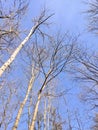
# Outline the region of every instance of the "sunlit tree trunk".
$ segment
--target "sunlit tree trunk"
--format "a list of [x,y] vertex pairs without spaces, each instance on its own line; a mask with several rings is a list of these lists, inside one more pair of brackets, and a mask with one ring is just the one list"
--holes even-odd
[[31,90],[35,79],[35,75],[33,74],[30,80],[26,94],[24,99],[20,106],[16,119],[12,130],[16,130],[17,128],[22,114],[24,106],[25,106],[27,100]]
[[47,119],[46,121],[47,115],[47,108],[46,104],[46,100],[45,98],[44,110],[44,130],[47,130],[47,124],[46,126],[47,123]]
[[4,63],[0,69],[0,78],[4,72],[10,65],[14,60],[19,52],[26,43],[30,38],[35,31],[39,25],[38,21],[35,25],[36,26],[31,27],[33,28],[31,29],[29,34],[28,35],[21,43],[15,50],[8,60]]
[[26,43],[34,33],[36,30],[40,25],[45,23],[45,21],[46,21],[54,14],[49,15],[48,17],[44,18],[45,16],[45,11],[43,11],[38,19],[36,23],[31,29],[28,35],[27,36],[20,44],[15,50],[7,61],[1,66],[0,71],[0,78],[4,72],[10,65],[15,59],[17,55]]
[[[30,94],[30,100],[29,98],[30,102],[29,100],[28,112],[28,130],[29,130],[30,126],[30,122],[31,112],[31,108],[30,108],[32,105],[32,96]],[[31,92],[32,94],[32,91]]]
[[35,104],[34,114],[31,122],[30,129],[28,130],[34,130],[36,120],[37,116],[37,115],[39,104],[41,100],[41,93],[38,94],[38,99],[36,105]]
[[47,126],[47,130],[50,130],[51,126],[50,128],[50,116],[51,110],[50,112],[51,106],[51,97],[49,97],[48,100],[48,119]]

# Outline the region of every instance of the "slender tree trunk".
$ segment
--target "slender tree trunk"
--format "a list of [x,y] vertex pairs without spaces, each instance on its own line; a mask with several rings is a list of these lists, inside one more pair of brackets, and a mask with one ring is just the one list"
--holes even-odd
[[47,79],[50,73],[51,73],[51,69],[50,69],[47,74],[44,82],[40,90],[39,90],[37,102],[35,106],[34,113],[32,118],[31,125],[29,130],[34,130],[35,123],[36,121],[37,115],[39,104],[41,100],[41,95],[46,86],[47,82]]
[[30,102],[28,108],[28,130],[29,130],[30,126],[30,122],[31,112],[30,108],[32,105],[32,97],[30,97]]
[[48,119],[47,126],[47,130],[50,130],[51,129],[50,120],[50,115],[51,111],[50,113],[51,105],[51,98],[49,96],[48,101]]
[[36,23],[31,29],[28,35],[27,36],[20,44],[15,50],[7,61],[1,66],[0,71],[0,78],[4,72],[10,65],[15,59],[18,53],[19,53],[22,48],[34,33],[38,27],[46,21],[52,16],[55,14],[52,14],[48,16],[44,19],[45,13],[46,12],[41,13],[44,15],[41,15]]
[[32,33],[33,35],[36,29],[37,29],[40,24],[38,22],[35,24],[36,25],[32,27],[28,35],[20,44],[15,50],[8,60],[4,63],[0,69],[0,78],[4,72],[10,65],[14,60],[19,52],[25,44],[30,38],[32,35]]
[[30,92],[32,88],[32,84],[34,83],[35,77],[34,75],[33,75],[30,80],[26,94],[24,99],[20,106],[16,119],[12,130],[17,130],[18,125],[20,120],[21,115],[23,111],[23,109],[25,105],[28,98]]
[[38,94],[38,99],[34,110],[34,114],[32,119],[30,129],[28,130],[34,130],[36,119],[38,110],[39,104],[41,100],[41,93]]
[[44,109],[45,107],[44,112],[44,130],[47,130],[47,124],[46,126],[47,122],[46,118],[47,114],[47,105],[46,107],[47,103],[46,105],[46,100],[45,98],[45,102]]

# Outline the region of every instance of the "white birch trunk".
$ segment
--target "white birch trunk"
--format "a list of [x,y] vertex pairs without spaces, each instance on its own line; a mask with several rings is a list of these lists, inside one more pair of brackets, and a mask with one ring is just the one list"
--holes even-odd
[[38,94],[38,97],[37,102],[35,106],[34,113],[32,118],[31,125],[29,130],[34,130],[36,120],[38,111],[38,109],[41,99],[41,95],[46,86],[47,83],[46,82],[48,77],[51,72],[51,69],[50,69],[47,74],[46,77],[47,77],[44,82]]
[[33,75],[30,80],[26,94],[24,99],[20,106],[16,119],[13,127],[12,130],[17,130],[18,125],[20,120],[21,115],[23,111],[23,109],[25,105],[28,98],[30,92],[32,88],[33,82],[34,84],[35,76]]
[[51,103],[51,98],[49,96],[48,101],[48,119],[47,126],[47,130],[50,130],[51,126],[50,128],[50,115]]
[[30,129],[28,130],[34,130],[36,119],[38,110],[39,104],[41,100],[41,93],[39,93],[37,102],[34,110],[34,114],[31,122]]
[[[7,61],[1,66],[0,71],[0,78],[4,72],[10,65],[15,59],[17,55],[20,51],[22,48],[30,38],[32,35],[33,33],[34,35],[34,33],[38,27],[46,21],[52,16],[55,14],[52,14],[50,15],[44,19],[42,18],[46,15],[44,13],[43,15],[39,17],[38,21],[36,23],[31,29],[28,35],[20,44],[15,50]],[[42,21],[41,22],[41,20],[42,20]]]
[[47,119],[46,121],[47,115],[47,108],[46,99],[45,99],[44,112],[44,130],[47,130],[47,124],[46,126],[47,123]]
[[32,27],[28,35],[20,44],[15,50],[7,61],[1,66],[0,71],[0,78],[4,72],[10,65],[14,60],[19,52],[26,43],[30,38],[32,35],[32,33],[33,35],[36,29],[37,29],[40,24],[40,23],[37,22],[35,25],[35,26]]

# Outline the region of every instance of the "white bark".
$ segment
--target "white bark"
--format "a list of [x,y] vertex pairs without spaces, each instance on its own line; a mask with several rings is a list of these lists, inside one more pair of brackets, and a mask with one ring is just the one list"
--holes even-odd
[[20,120],[21,115],[23,111],[23,109],[25,105],[28,98],[30,92],[32,88],[33,82],[34,84],[35,76],[33,75],[30,80],[26,94],[24,99],[20,106],[16,119],[12,130],[17,130],[18,125]]
[[51,98],[49,96],[48,103],[48,119],[47,126],[47,130],[50,130],[51,126],[50,128],[50,115],[51,111],[50,113],[51,105]]
[[43,12],[42,15],[41,15],[36,23],[31,29],[28,35],[20,44],[15,50],[7,61],[1,66],[0,71],[0,78],[4,72],[10,65],[15,59],[18,53],[19,53],[22,48],[30,38],[32,35],[33,33],[34,35],[34,33],[39,26],[44,23],[46,22],[44,21],[47,21],[50,17],[54,15],[54,14],[49,15],[49,16],[44,19],[45,15],[45,12]]
[[10,67],[10,65],[14,60],[19,52],[25,44],[30,38],[32,35],[32,33],[33,35],[36,29],[37,29],[40,24],[41,23],[36,22],[38,23],[34,24],[36,25],[32,27],[28,35],[20,44],[15,50],[7,61],[1,66],[0,71],[0,78],[4,72],[8,67],[9,65]]
[[35,108],[33,118],[31,123],[30,128],[29,130],[34,130],[36,119],[38,110],[39,104],[41,100],[41,93],[39,93],[37,102]]
[[47,108],[46,99],[45,99],[44,112],[44,130],[47,130],[47,124],[46,126],[47,122],[47,118],[46,120],[47,116]]
[[46,86],[47,82],[47,79],[50,73],[51,73],[51,69],[50,69],[47,74],[46,77],[46,78],[40,90],[39,90],[37,102],[35,106],[34,112],[31,122],[30,129],[28,130],[34,130],[36,120],[38,111],[38,109],[41,99],[41,95]]

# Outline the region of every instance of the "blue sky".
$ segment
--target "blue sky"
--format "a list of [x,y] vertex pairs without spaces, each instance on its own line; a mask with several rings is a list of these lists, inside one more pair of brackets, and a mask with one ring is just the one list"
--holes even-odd
[[62,30],[62,32],[64,32],[69,31],[72,35],[76,35],[81,34],[79,41],[83,43],[81,44],[87,44],[88,46],[88,48],[94,48],[98,47],[97,42],[97,37],[91,33],[90,32],[88,33],[87,27],[89,22],[88,21],[87,15],[83,12],[86,11],[88,9],[88,5],[87,5],[82,1],[84,0],[32,0],[30,3],[30,7],[29,9],[24,23],[26,27],[26,29],[30,29],[32,25],[32,19],[40,14],[40,12],[43,8],[44,7],[49,10],[49,13],[55,13],[55,14],[50,20],[52,23],[52,30],[51,32],[55,31]]
[[68,28],[72,29],[72,28],[76,29],[81,28],[81,24],[79,23],[83,22],[82,20],[82,16],[81,14],[83,10],[84,7],[82,1],[80,0],[34,0],[33,2],[32,0],[30,7],[30,11],[32,8],[32,12],[30,12],[31,15],[35,15],[39,14],[40,11],[43,7],[44,5],[48,10],[49,8],[50,12],[54,12],[55,14],[54,18],[53,16],[53,21],[58,27],[58,28],[60,27],[64,28],[63,27],[66,29],[70,29]]

